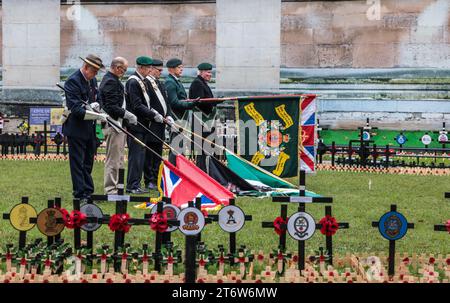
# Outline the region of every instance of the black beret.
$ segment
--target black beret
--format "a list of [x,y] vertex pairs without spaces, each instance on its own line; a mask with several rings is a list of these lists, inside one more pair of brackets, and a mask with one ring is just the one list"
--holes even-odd
[[205,63],[201,63],[197,66],[198,70],[212,70],[213,66],[209,63],[203,62]]
[[180,66],[178,65],[182,65],[182,61],[180,59],[176,58],[171,58],[173,59],[169,59],[166,64],[166,67],[170,68],[174,68]]
[[152,67],[153,66],[163,66],[163,61],[158,59],[153,59]]

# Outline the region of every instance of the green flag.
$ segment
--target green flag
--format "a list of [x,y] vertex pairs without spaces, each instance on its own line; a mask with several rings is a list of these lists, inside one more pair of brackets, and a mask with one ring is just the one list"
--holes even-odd
[[[232,171],[259,190],[260,192],[264,192],[268,195],[272,196],[281,195],[298,195],[299,191],[296,186],[276,176],[230,152],[226,151],[227,165]],[[306,196],[313,197],[320,197],[320,195],[306,190]]]
[[298,147],[300,107],[301,96],[271,96],[262,98],[254,97],[247,97],[239,98],[236,102],[236,118],[238,129],[238,154],[245,159],[261,167],[279,177],[293,177],[298,175]]

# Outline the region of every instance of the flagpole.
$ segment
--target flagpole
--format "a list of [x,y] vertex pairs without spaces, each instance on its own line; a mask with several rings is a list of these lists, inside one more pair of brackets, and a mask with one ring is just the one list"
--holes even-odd
[[196,101],[202,103],[214,103],[228,101],[234,101],[240,99],[240,100],[257,99],[269,99],[274,98],[295,97],[317,97],[317,95],[315,94],[282,94],[278,95],[272,95],[250,96],[242,96],[234,97],[212,98],[203,98],[179,100],[182,101],[191,102]]

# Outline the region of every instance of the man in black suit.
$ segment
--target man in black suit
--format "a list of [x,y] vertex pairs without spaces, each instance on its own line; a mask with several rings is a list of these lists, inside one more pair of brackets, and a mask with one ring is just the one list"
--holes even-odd
[[[204,138],[207,138],[215,132],[215,122],[217,110],[216,109],[217,102],[200,102],[196,107],[192,115],[193,126],[192,130],[199,134]],[[198,65],[198,76],[193,81],[189,89],[189,98],[194,99],[215,98],[208,84],[212,76],[212,65],[209,63],[202,63]],[[197,166],[206,172],[206,155],[204,150],[197,150],[200,148],[196,147],[195,148],[199,154],[196,160]],[[201,146],[212,154],[212,148],[206,146],[204,140],[202,140]],[[198,139],[194,138],[192,139],[198,142]]]
[[[112,60],[110,70],[105,74],[99,87],[99,98],[101,102],[103,110],[120,126],[126,126],[126,123],[136,125],[137,123],[137,117],[132,113],[125,109],[125,96],[124,87],[120,80],[126,72],[128,67],[128,61],[124,58],[118,57]],[[118,193],[118,185],[119,169],[124,168],[124,156],[126,140],[126,134],[113,126],[105,124],[103,131],[106,141],[106,158],[104,172],[104,188],[105,194],[114,195]]]
[[[151,107],[148,87],[145,83],[145,79],[148,75],[151,69],[152,59],[145,56],[141,56],[136,59],[136,71],[128,80],[125,87],[126,95],[126,110],[131,112],[136,115],[139,123],[149,128],[151,123],[163,123],[163,116]],[[129,155],[128,164],[127,187],[126,192],[136,194],[149,193],[147,189],[141,187],[141,181],[144,167],[145,151],[144,147],[137,143],[133,139],[128,138]],[[128,130],[143,143],[145,140],[145,136],[149,132],[139,125],[129,125]]]
[[[171,110],[168,102],[166,89],[165,89],[164,84],[159,81],[163,68],[163,62],[157,59],[153,59],[152,67],[150,72],[145,81],[149,89],[150,103],[151,108],[155,110],[163,116],[170,125],[174,122],[171,116]],[[148,150],[146,150],[144,165],[144,182],[147,189],[156,189],[156,187],[161,158],[156,156],[156,155]],[[163,145],[162,141],[165,141],[165,124],[161,123],[151,123],[150,129],[153,134],[147,134],[145,140],[146,145],[149,147],[162,157]]]
[[[85,59],[81,58],[84,62],[82,68],[73,73],[66,81],[64,87],[65,89],[66,105],[70,113],[63,124],[63,133],[67,138],[69,150],[69,157],[70,169],[73,187],[73,196],[84,201],[89,200],[91,195],[94,191],[94,185],[91,174],[92,172],[96,147],[96,143],[95,120],[101,116],[93,114],[93,110],[99,110],[97,82],[95,78],[99,70],[104,68],[101,59],[94,55],[88,55]],[[89,106],[85,105],[82,101],[88,102]],[[102,119],[105,120],[105,114]]]

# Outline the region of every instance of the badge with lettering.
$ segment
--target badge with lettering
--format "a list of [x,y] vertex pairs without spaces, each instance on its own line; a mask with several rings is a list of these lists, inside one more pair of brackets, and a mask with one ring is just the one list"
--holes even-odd
[[405,144],[407,140],[406,136],[402,134],[398,134],[395,138],[396,142],[400,145],[401,145]]
[[370,140],[371,136],[371,135],[368,131],[364,131],[362,135],[362,137],[363,141],[367,141]]
[[[98,219],[102,219],[103,217],[103,213],[101,209],[96,205],[92,204],[83,204],[80,208],[80,212],[86,214],[87,217],[94,217]],[[81,226],[81,229],[85,231],[91,231],[91,232],[95,231],[102,226],[100,224],[96,222],[91,222],[93,223],[86,223]]]
[[11,224],[16,230],[21,231],[27,231],[33,229],[36,223],[30,223],[30,218],[36,218],[37,213],[34,207],[30,205],[25,203],[15,205],[11,210],[9,219]]
[[243,211],[237,206],[233,205],[229,205],[224,207],[219,211],[218,216],[218,223],[221,228],[225,231],[230,233],[239,231],[244,226],[245,222],[245,215]]
[[45,235],[50,237],[55,236],[61,233],[64,228],[63,218],[63,214],[58,209],[54,208],[48,208],[41,211],[37,217],[37,226],[40,232]]
[[288,232],[292,238],[296,240],[300,240],[304,241],[312,237],[316,229],[316,224],[314,218],[309,214],[305,212],[298,212],[288,218],[287,226]]
[[189,207],[184,209],[179,213],[177,218],[180,222],[179,230],[184,234],[189,236],[196,235],[201,232],[205,224],[205,218],[203,214],[199,209],[193,207]]
[[426,134],[422,136],[421,141],[424,145],[428,145],[431,144],[432,140],[431,136],[427,134]]
[[438,141],[441,142],[448,142],[448,135],[445,133],[441,133],[438,138]]
[[408,227],[407,226],[408,224],[406,218],[402,214],[395,211],[392,211],[385,214],[380,218],[378,227],[381,234],[385,239],[390,240],[398,240],[405,236],[407,232]]
[[[165,213],[167,217],[168,220],[177,220],[180,210],[177,206],[170,204],[164,204],[163,209],[163,213]],[[168,232],[172,232],[178,229],[178,226],[171,226],[165,231]],[[151,214],[153,214],[157,212],[157,206],[155,205],[151,210]]]

